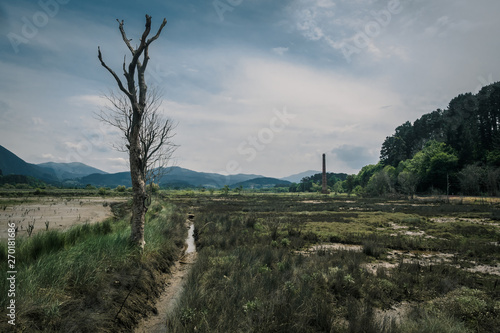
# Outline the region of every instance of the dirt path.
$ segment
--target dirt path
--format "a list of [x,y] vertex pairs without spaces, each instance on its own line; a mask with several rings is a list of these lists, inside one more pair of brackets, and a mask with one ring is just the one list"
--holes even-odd
[[193,235],[194,229],[194,225],[191,225],[188,233],[188,237],[186,240],[187,247],[183,256],[180,260],[176,262],[171,271],[166,279],[166,284],[165,289],[160,296],[156,303],[157,314],[143,319],[135,330],[134,333],[163,333],[167,331],[166,324],[167,315],[174,310],[182,294],[184,282],[188,274],[193,263],[195,262],[197,254],[195,248]]

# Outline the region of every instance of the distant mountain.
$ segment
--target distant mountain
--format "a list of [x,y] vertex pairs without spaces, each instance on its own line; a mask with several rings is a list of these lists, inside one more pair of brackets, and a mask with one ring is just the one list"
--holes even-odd
[[288,186],[292,183],[288,181],[275,178],[265,177],[258,177],[260,178],[256,178],[237,183],[231,185],[230,187],[235,188],[241,186],[246,189],[257,189],[272,188],[276,186],[277,185],[284,186]]
[[96,173],[86,176],[77,179],[77,183],[83,186],[90,185],[98,187],[108,187],[113,188],[122,185],[129,187],[131,186],[131,179],[130,172],[126,171],[128,172],[124,172],[109,174]]
[[169,167],[167,173],[162,178],[160,182],[160,186],[166,186],[185,183],[191,186],[212,187],[219,188],[225,185],[230,185],[251,179],[262,177],[261,175],[249,174],[223,175],[215,173],[210,173],[198,172],[178,167]]
[[[258,175],[246,174],[231,175],[227,176],[215,173],[209,173],[199,172],[179,167],[168,167],[164,175],[159,182],[162,187],[208,187],[219,188],[225,185],[230,185],[252,179],[262,177]],[[115,187],[119,185],[131,186],[130,172],[119,172],[121,173],[109,174],[92,174],[78,179],[78,182],[83,186],[87,184],[100,187]]]
[[321,172],[319,171],[308,170],[308,171],[303,172],[286,177],[280,179],[295,183],[300,183],[300,182],[304,177],[308,177]]
[[65,180],[84,177],[93,174],[107,174],[103,171],[79,162],[67,163],[62,163],[48,162],[46,163],[37,164],[37,166],[47,169],[51,170],[56,176],[60,181]]
[[[26,162],[5,148],[0,145],[0,169],[4,175],[22,175],[36,178],[51,184],[67,186],[81,186],[92,185],[98,187],[109,187],[113,188],[120,185],[131,186],[130,172],[122,172],[110,174],[100,170],[81,163],[57,163],[51,162],[34,165]],[[317,171],[308,171],[280,179],[265,177],[261,175],[249,174],[223,175],[215,173],[199,172],[175,166],[167,168],[166,172],[159,182],[162,187],[197,187],[220,188],[226,185],[233,187],[237,187],[241,185],[245,188],[259,188],[272,187],[278,184],[286,186],[293,182],[300,182],[302,178],[317,174]]]
[[4,147],[0,145],[0,170],[2,170],[3,175],[22,175],[34,177],[46,182],[52,183],[57,182],[57,177],[53,170],[40,167],[34,164],[27,163],[16,155]]

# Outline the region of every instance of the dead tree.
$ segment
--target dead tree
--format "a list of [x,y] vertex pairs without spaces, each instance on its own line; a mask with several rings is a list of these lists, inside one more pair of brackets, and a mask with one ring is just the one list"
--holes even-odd
[[[145,179],[146,185],[153,185],[153,183],[159,183],[161,178],[167,171],[167,167],[172,158],[173,154],[178,146],[173,143],[172,139],[175,135],[174,130],[176,125],[172,119],[162,115],[161,110],[161,99],[162,95],[156,87],[148,89],[148,94],[142,120],[142,124],[139,138],[141,145],[141,149],[142,159],[145,165]],[[129,138],[131,127],[133,112],[127,97],[110,91],[108,94],[103,96],[108,102],[106,106],[96,116],[97,119],[118,129],[123,134],[123,141],[114,145],[115,149],[122,152],[129,152]]]
[[127,36],[124,29],[124,22],[118,20],[119,26],[123,41],[131,52],[132,58],[127,68],[126,57],[123,63],[123,73],[126,79],[125,85],[116,73],[104,62],[100,48],[98,46],[98,58],[101,64],[114,78],[120,90],[127,97],[131,112],[125,121],[130,123],[128,131],[124,133],[127,141],[127,147],[129,154],[129,160],[133,194],[132,214],[131,223],[131,242],[141,248],[144,248],[144,231],[145,215],[147,210],[146,199],[147,201],[146,182],[147,161],[144,160],[144,154],[141,139],[141,134],[143,127],[148,96],[148,88],[145,79],[145,74],[149,59],[149,47],[152,42],[159,38],[162,30],[167,22],[164,18],[155,36],[148,38],[151,31],[151,16],[146,15],[146,20],[145,29],[140,40],[139,45],[135,48],[131,45],[131,41]]

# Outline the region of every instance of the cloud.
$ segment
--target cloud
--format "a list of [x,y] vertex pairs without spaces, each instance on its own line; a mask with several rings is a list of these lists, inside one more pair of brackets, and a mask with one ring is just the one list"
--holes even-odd
[[324,29],[330,28],[325,23],[331,20],[334,16],[335,3],[333,1],[323,0],[310,0],[308,1],[294,1],[288,8],[288,10],[291,14],[292,20],[292,28],[297,30],[306,38],[313,41],[321,40],[325,35]]
[[33,125],[38,126],[45,125],[46,123],[42,118],[38,117],[32,117],[32,121]]
[[[377,128],[371,125],[376,122],[378,127],[393,129],[394,118],[404,120],[403,115],[393,117],[394,109],[400,106],[398,96],[391,93],[380,80],[361,80],[331,71],[319,70],[311,66],[273,59],[263,55],[252,57],[241,54],[234,61],[236,65],[229,75],[221,75],[221,93],[212,96],[201,105],[184,104],[168,101],[163,104],[168,113],[179,122],[176,143],[182,144],[177,153],[183,163],[193,163],[194,156],[188,152],[197,151],[196,163],[203,170],[224,171],[229,160],[237,160],[244,172],[264,169],[277,176],[316,166],[308,156],[316,156],[322,151],[330,150],[332,143],[366,145],[371,149],[377,149],[387,134],[377,134]],[[249,141],[249,137],[257,137],[260,131],[268,127],[274,115],[273,110],[285,108],[295,116],[283,131],[274,135],[273,140],[257,153],[256,158],[248,163],[247,156],[239,153],[238,148],[241,144]],[[287,163],[268,163],[280,155]],[[335,167],[339,171],[353,170],[348,166],[339,164]],[[208,60],[212,54],[206,53]],[[190,156],[185,161],[183,156]]]
[[276,47],[278,48],[273,48],[272,51],[277,54],[281,56],[283,56],[287,51],[288,53],[289,48],[287,47]]
[[52,154],[48,153],[46,153],[41,155],[42,158],[48,161],[53,161],[57,160],[57,157]]
[[[391,16],[390,21],[368,40],[347,62],[341,47],[354,44],[356,36],[378,21],[375,14],[387,9],[390,0],[291,0],[284,2],[244,1],[220,21],[211,2],[194,1],[187,4],[152,1],[145,5],[155,13],[166,13],[169,22],[160,39],[151,46],[147,82],[164,90],[163,113],[179,122],[174,141],[181,146],[177,152],[178,165],[202,171],[224,171],[229,160],[237,160],[244,172],[280,176],[320,167],[322,152],[333,151],[335,158],[328,162],[331,170],[352,172],[363,163],[373,163],[385,137],[391,134],[396,126],[439,108],[445,108],[450,100],[460,93],[476,90],[479,85],[500,80],[500,69],[497,58],[500,48],[500,40],[493,35],[500,27],[497,14],[500,10],[500,1],[484,0],[480,6],[464,0],[425,1],[421,0],[401,1],[402,11]],[[0,142],[9,144],[13,151],[38,159],[49,153],[62,160],[85,149],[90,141],[91,153],[80,155],[84,162],[106,170],[123,170],[123,154],[113,151],[110,144],[119,138],[119,133],[99,123],[92,115],[102,106],[101,94],[117,87],[115,81],[96,59],[97,45],[101,46],[106,62],[121,76],[123,57],[130,54],[121,39],[115,17],[124,18],[129,38],[136,42],[144,26],[144,17],[136,13],[144,4],[130,0],[118,6],[113,2],[71,2],[60,8],[58,13],[15,55],[7,38],[0,40]],[[297,116],[261,150],[251,162],[238,152],[239,145],[269,127],[275,109],[284,109]],[[8,31],[20,31],[23,16],[30,17],[41,8],[35,3],[22,0],[1,6],[8,19],[0,25]]]
[[357,146],[345,144],[335,148],[330,151],[334,154],[334,158],[337,159],[348,167],[352,170],[358,170],[360,169],[371,161],[375,164],[378,159],[378,155],[375,154],[367,148],[363,146]]

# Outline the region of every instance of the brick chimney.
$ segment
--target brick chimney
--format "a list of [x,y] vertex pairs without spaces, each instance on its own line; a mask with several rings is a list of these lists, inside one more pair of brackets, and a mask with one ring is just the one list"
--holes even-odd
[[322,156],[322,193],[324,194],[328,194],[329,192],[327,187],[327,183],[326,166],[326,156],[324,153]]

